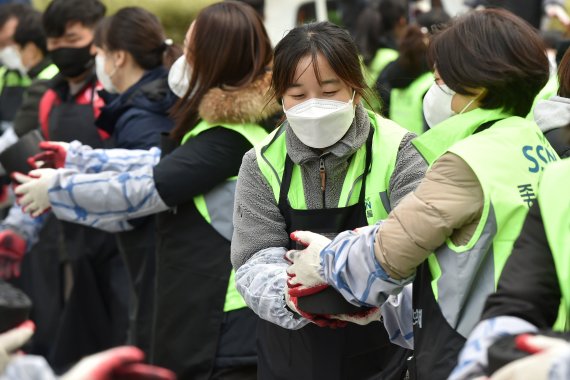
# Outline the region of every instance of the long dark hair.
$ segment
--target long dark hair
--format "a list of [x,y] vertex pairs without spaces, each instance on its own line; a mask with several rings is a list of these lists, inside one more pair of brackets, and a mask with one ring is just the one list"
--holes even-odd
[[273,98],[280,102],[283,95],[294,81],[294,77],[299,60],[307,56],[311,56],[316,77],[320,84],[321,79],[316,62],[318,53],[324,57],[338,77],[348,85],[369,104],[376,96],[367,85],[364,78],[356,46],[347,31],[329,22],[322,22],[302,25],[291,30],[276,46],[271,89]]
[[129,52],[137,64],[145,70],[150,70],[163,65],[168,68],[181,54],[181,49],[166,39],[164,30],[159,20],[155,15],[140,7],[124,7],[112,16],[105,19],[99,24],[95,32],[94,44],[109,51],[123,50]]
[[224,1],[204,8],[198,15],[195,21],[193,32],[186,48],[186,58],[192,69],[188,92],[177,102],[172,111],[172,115],[177,124],[170,134],[175,139],[179,140],[190,130],[195,126],[198,120],[198,108],[205,94],[214,87],[223,87],[227,89],[238,89],[250,84],[260,76],[265,73],[273,58],[271,44],[261,18],[251,6],[235,1]]
[[525,117],[529,112],[536,96],[549,79],[549,64],[546,54],[546,48],[540,36],[527,22],[507,11],[500,9],[487,9],[480,11],[472,11],[456,20],[447,28],[437,33],[432,40],[428,49],[428,64],[437,69],[442,79],[452,90],[463,95],[475,95],[469,89],[484,88],[488,91],[480,101],[481,108],[488,109],[501,108],[517,116]]

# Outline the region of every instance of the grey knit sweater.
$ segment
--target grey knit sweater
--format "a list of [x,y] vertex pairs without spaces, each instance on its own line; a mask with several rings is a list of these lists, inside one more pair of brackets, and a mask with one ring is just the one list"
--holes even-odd
[[[289,239],[284,219],[279,210],[270,187],[260,171],[253,148],[244,156],[238,177],[233,218],[234,226],[231,250],[231,260],[236,271],[236,286],[248,305],[261,317],[288,328],[300,328],[304,323],[298,324],[299,319],[285,310],[283,299],[286,276],[285,270],[288,264],[283,258]],[[365,109],[361,105],[357,106],[353,123],[344,137],[323,153],[305,145],[295,136],[290,127],[286,125],[286,143],[288,154],[294,163],[300,165],[307,208],[314,209],[336,207],[352,155],[365,143],[371,127],[369,118]],[[410,142],[416,136],[409,132],[402,140],[396,162],[396,166],[390,181],[389,193],[391,207],[394,208],[404,196],[413,191],[423,177],[427,168],[425,162]],[[320,157],[324,158],[326,177],[325,205],[323,205],[319,167]]]

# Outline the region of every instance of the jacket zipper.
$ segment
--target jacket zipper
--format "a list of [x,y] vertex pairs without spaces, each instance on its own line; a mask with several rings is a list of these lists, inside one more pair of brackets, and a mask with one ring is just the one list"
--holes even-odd
[[326,179],[325,164],[324,159],[321,155],[319,165],[319,171],[321,182],[322,200],[323,208],[325,208],[325,199],[326,183]]

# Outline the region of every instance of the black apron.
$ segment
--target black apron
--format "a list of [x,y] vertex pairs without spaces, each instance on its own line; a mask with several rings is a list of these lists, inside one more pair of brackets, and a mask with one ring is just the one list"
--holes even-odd
[[136,346],[145,352],[149,358],[152,326],[155,285],[155,259],[156,243],[155,239],[156,227],[154,215],[130,222],[135,228],[130,231],[121,232],[116,235],[119,250],[125,263],[129,278],[129,328],[127,344]]
[[[151,363],[174,370],[180,380],[209,380],[223,365],[229,372],[255,364],[255,327],[250,325],[259,318],[245,308],[225,313],[223,310],[232,266],[230,260],[230,242],[207,223],[195,207],[194,202],[190,201],[175,208],[157,215],[157,232],[155,313],[151,353]],[[161,142],[163,157],[179,145],[164,137]]]
[[[61,222],[64,239],[65,255],[70,264],[73,278],[73,287],[64,308],[57,337],[53,343],[51,354],[48,358],[51,365],[57,370],[64,369],[84,356],[118,345],[125,344],[128,324],[128,278],[116,245],[115,236],[110,233],[73,223]],[[94,148],[100,148],[104,145],[96,127],[93,106],[95,94],[93,90],[90,104],[76,104],[73,99],[54,105],[49,114],[49,128],[48,133],[50,140],[69,142],[77,140]],[[93,81],[92,88],[96,88]]]
[[15,115],[20,108],[22,104],[24,94],[26,90],[26,87],[18,86],[5,86],[2,91],[0,95],[0,116],[2,121],[6,121],[10,122],[14,120]]
[[[258,378],[265,380],[322,380],[402,379],[405,374],[405,361],[410,352],[391,343],[384,327],[379,321],[363,326],[349,323],[347,327],[338,329],[322,328],[311,323],[299,330],[288,330],[266,321],[261,321],[258,326]],[[365,210],[364,199],[367,173],[370,167],[372,138],[373,130],[367,139],[366,164],[366,171],[363,176],[359,202],[352,206],[340,208],[297,210],[291,208],[287,199],[294,164],[287,155],[279,199],[279,208],[286,222],[288,233],[298,230],[308,230],[323,234],[337,234],[343,231],[368,225]],[[295,243],[291,240],[289,249],[296,249]]]
[[93,148],[104,148],[103,140],[95,126],[95,119],[93,105],[95,94],[95,80],[91,85],[92,89],[91,100],[89,104],[78,104],[73,101],[63,101],[59,104],[54,106],[49,114],[49,127],[48,136],[51,141],[57,141],[70,142],[77,140],[83,144],[91,146]]
[[459,353],[467,340],[450,326],[443,315],[434,295],[431,284],[432,277],[427,260],[418,267],[413,285],[414,341],[414,362],[415,371],[410,371],[411,379],[446,379],[456,366]]

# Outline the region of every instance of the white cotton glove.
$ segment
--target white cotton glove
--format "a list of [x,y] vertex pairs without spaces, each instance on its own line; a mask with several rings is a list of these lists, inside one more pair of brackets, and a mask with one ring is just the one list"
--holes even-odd
[[303,250],[291,250],[286,253],[286,259],[292,263],[287,270],[288,278],[288,285],[291,295],[297,297],[305,296],[319,292],[328,286],[322,275],[320,260],[320,252],[332,241],[321,235],[307,231],[296,231],[291,234],[291,239],[300,243],[307,247]]
[[299,309],[297,303],[299,297],[306,296],[317,293],[329,287],[322,275],[320,254],[323,249],[328,246],[331,240],[321,235],[307,231],[296,231],[291,234],[292,239],[308,247],[303,250],[294,250],[287,252],[286,257],[291,263],[287,270],[288,277],[288,289],[285,295],[285,299],[290,309],[298,313],[312,322],[322,327],[331,327],[333,328],[345,326],[347,322],[365,325],[380,320],[380,310],[378,307],[367,309],[360,313],[354,314],[316,315],[311,314]]
[[27,321],[19,326],[1,334],[0,335],[0,375],[3,374],[7,366],[12,359],[14,354],[33,336],[36,327],[32,321]]
[[529,352],[537,352],[534,354],[522,359],[517,360],[503,367],[492,376],[490,380],[517,380],[521,379],[538,380],[548,380],[550,372],[556,360],[570,349],[570,345],[566,340],[542,336],[522,335],[517,338],[517,347]]
[[15,193],[17,197],[17,203],[21,206],[23,211],[29,214],[33,217],[37,217],[48,210],[51,206],[48,194],[49,189],[53,186],[55,177],[57,173],[56,169],[45,168],[47,169],[38,169],[30,171],[28,175],[17,173],[13,173],[13,179],[20,183],[15,189]]

